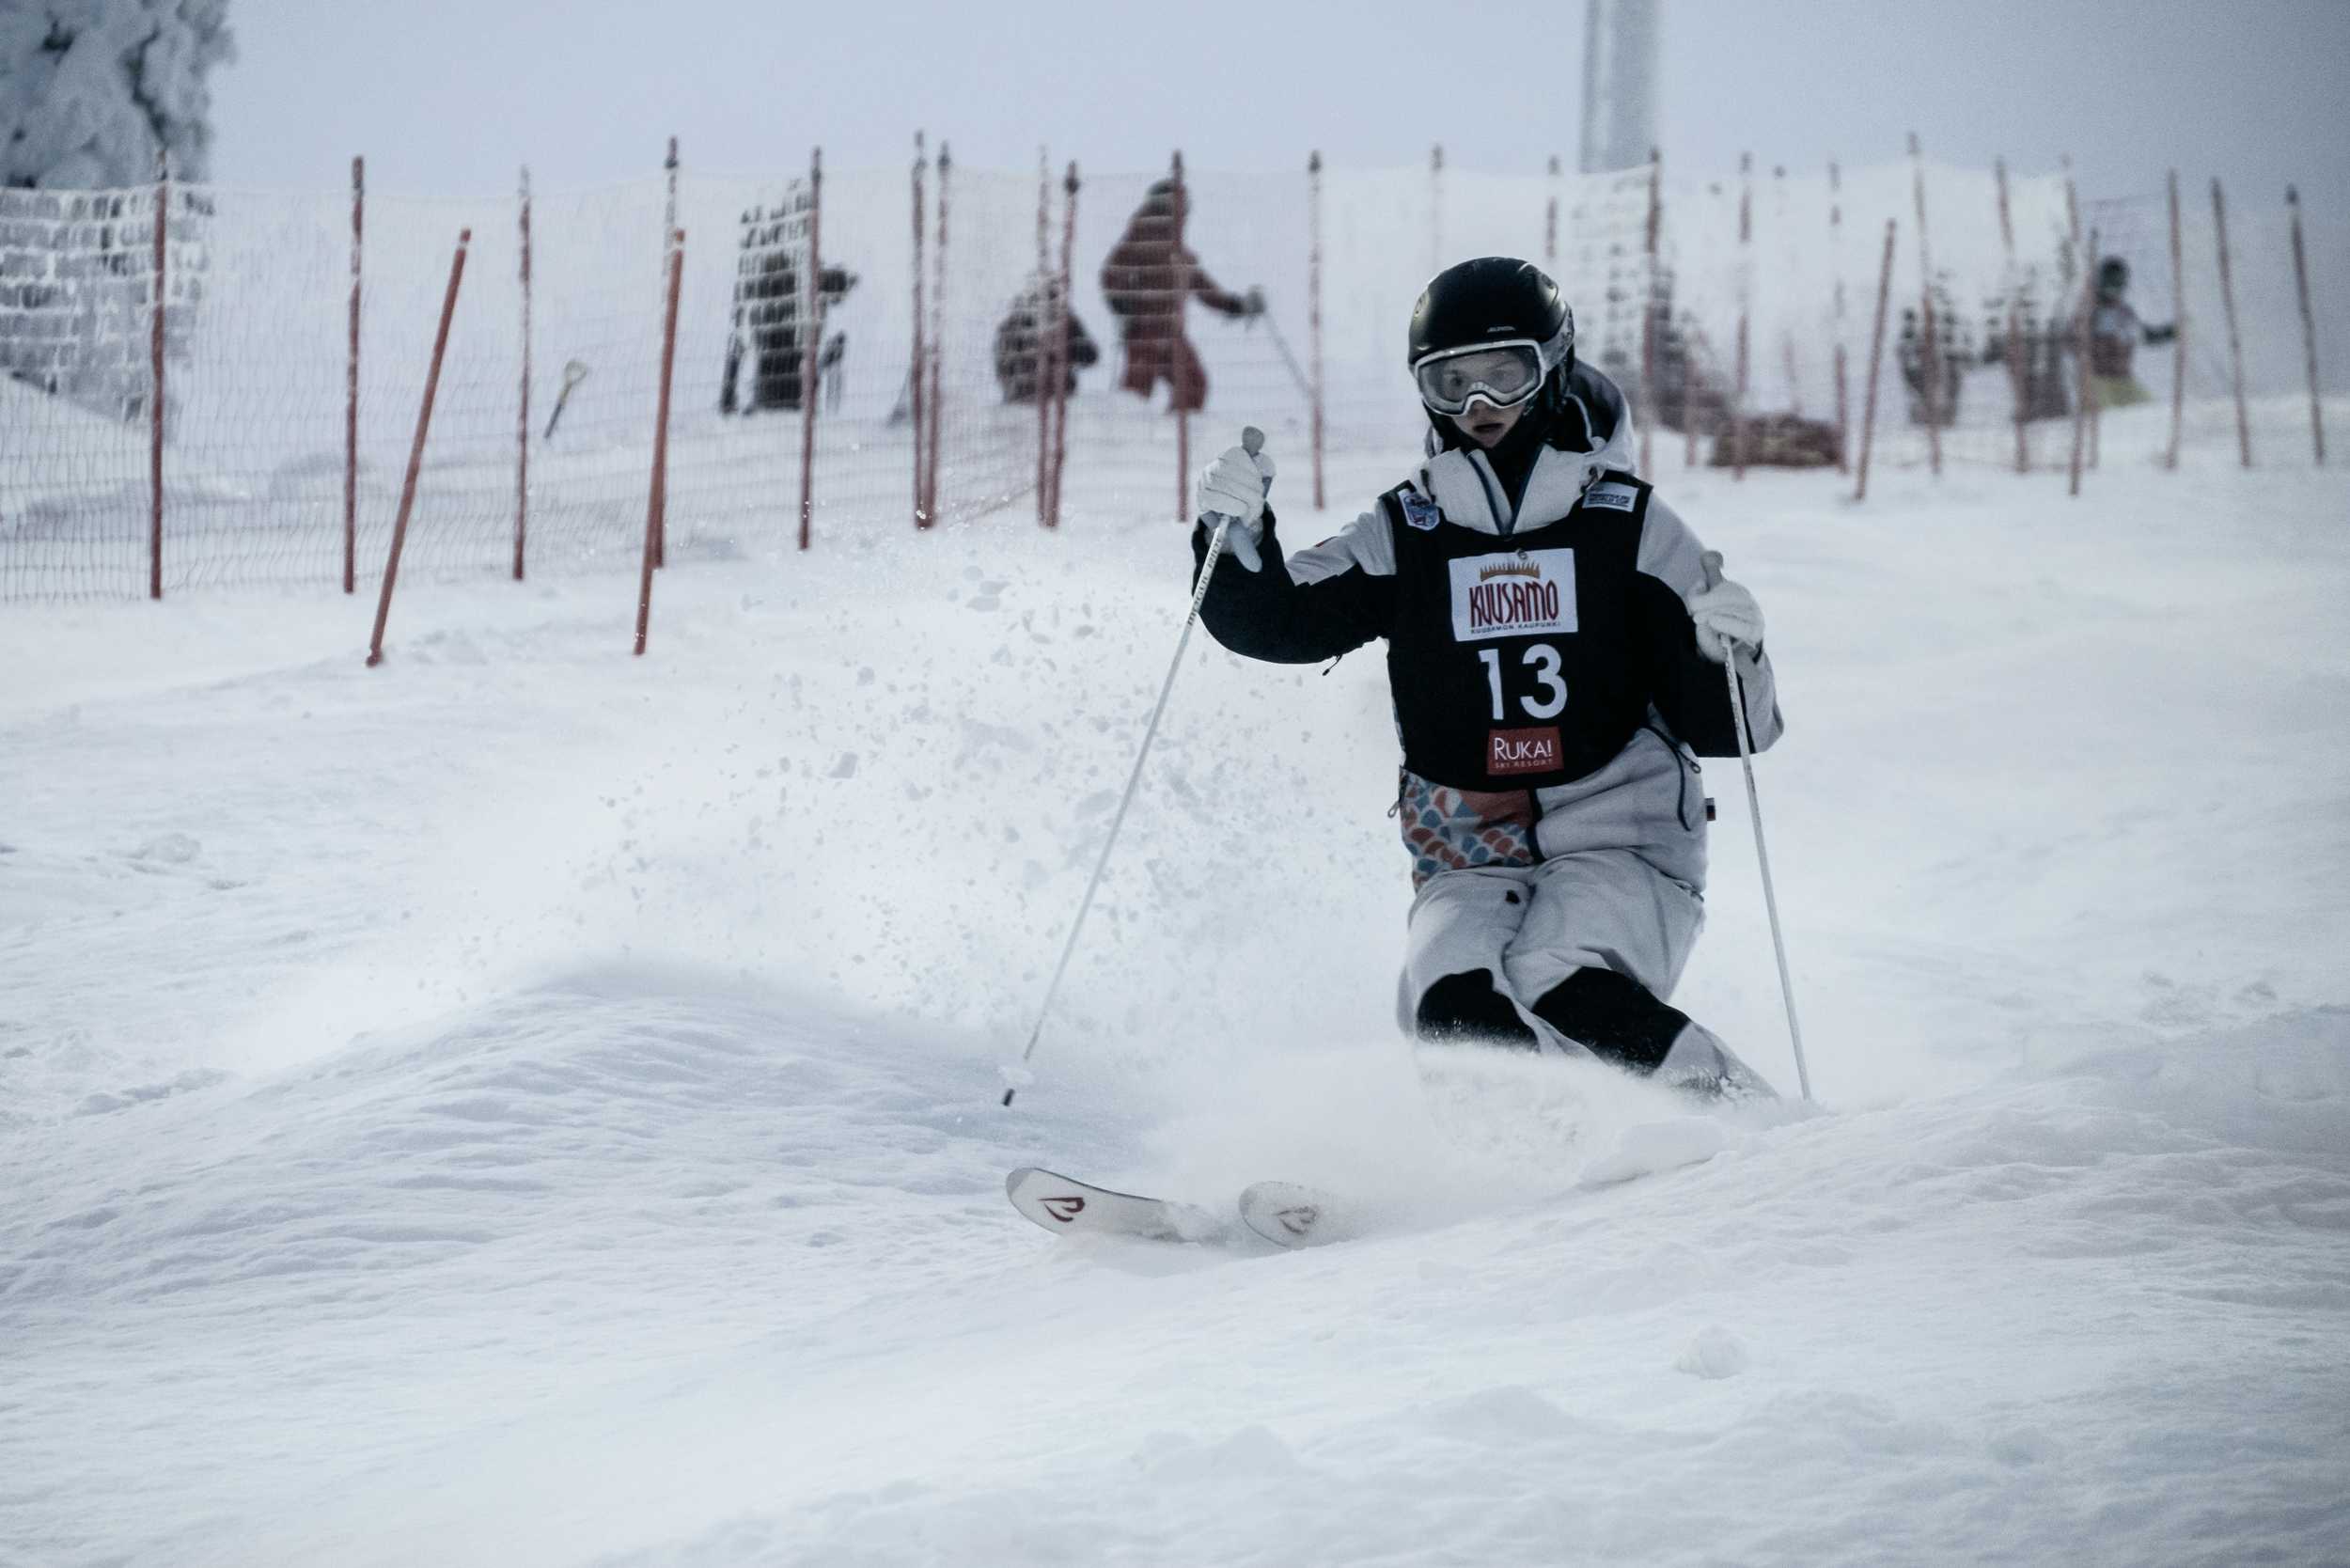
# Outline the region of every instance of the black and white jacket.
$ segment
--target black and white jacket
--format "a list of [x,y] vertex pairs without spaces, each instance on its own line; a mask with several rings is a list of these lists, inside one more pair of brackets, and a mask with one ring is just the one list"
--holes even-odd
[[[1736,755],[1736,732],[1721,668],[1700,653],[1684,599],[1702,586],[1701,545],[1680,518],[1631,472],[1629,419],[1621,417],[1593,452],[1542,448],[1517,507],[1480,449],[1433,449],[1413,475],[1337,535],[1284,559],[1268,510],[1259,572],[1226,554],[1215,561],[1201,617],[1215,639],[1236,653],[1278,663],[1318,663],[1384,637],[1402,761],[1402,815],[1418,881],[1454,868],[1522,865],[1590,849],[1628,849],[1696,891],[1704,883],[1703,798],[1692,755]],[[1768,658],[1740,654],[1738,663],[1754,746],[1768,747],[1782,730]],[[1195,561],[1203,560],[1209,534],[1195,530]]]

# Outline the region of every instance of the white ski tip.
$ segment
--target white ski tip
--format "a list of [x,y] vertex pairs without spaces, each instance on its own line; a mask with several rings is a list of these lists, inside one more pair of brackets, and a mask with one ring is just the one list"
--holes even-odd
[[1239,1197],[1241,1220],[1257,1235],[1276,1245],[1293,1249],[1327,1244],[1359,1233],[1360,1216],[1355,1207],[1326,1191],[1289,1182],[1268,1181],[1250,1184]]

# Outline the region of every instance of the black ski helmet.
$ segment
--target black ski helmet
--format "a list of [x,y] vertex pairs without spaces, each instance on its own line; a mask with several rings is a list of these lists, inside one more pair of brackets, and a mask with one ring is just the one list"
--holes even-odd
[[1522,339],[1539,344],[1547,371],[1538,406],[1554,413],[1574,362],[1574,330],[1572,313],[1556,283],[1536,265],[1519,259],[1495,256],[1472,259],[1444,270],[1429,281],[1414,306],[1409,328],[1407,367],[1414,368],[1428,355],[1485,342]]
[[2097,279],[2097,292],[2102,299],[2118,299],[2126,291],[2130,279],[2130,270],[2125,260],[2119,257],[2107,257],[2100,263]]

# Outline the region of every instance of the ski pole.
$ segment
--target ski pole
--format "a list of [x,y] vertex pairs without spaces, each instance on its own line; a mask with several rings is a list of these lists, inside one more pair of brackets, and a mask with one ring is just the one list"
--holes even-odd
[[[1737,737],[1754,835],[1758,863],[1802,1097],[1807,1103],[1812,1099],[1790,976],[1790,972],[1766,849],[1752,759],[1752,747],[1740,681],[1734,665],[1734,644],[1725,651],[1732,655],[1724,661],[1728,693]],[[1706,588],[1711,588],[1722,583],[1720,552],[1707,551],[1700,557]]]
[[589,374],[589,366],[577,359],[572,359],[565,367],[561,387],[541,439],[550,440],[573,390]]
[[[1135,795],[1184,652],[1232,518],[1220,513],[1213,514],[1214,527],[1170,666],[1149,720],[1122,795],[1056,967],[1034,1027],[1021,1055],[1019,1066],[1024,1070],[1033,1056],[1104,872],[1117,839]],[[1261,450],[1265,440],[1261,431],[1252,426],[1245,428],[1241,444],[1252,457]],[[1017,1080],[1007,1086],[999,1104],[1010,1107],[1020,1085]]]
[[1261,309],[1257,318],[1264,321],[1271,339],[1302,395],[1311,403],[1312,390],[1308,381],[1268,309]]

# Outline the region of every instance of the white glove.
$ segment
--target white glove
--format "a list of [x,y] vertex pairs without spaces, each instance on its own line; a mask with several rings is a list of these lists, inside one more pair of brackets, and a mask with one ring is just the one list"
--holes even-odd
[[1224,534],[1225,547],[1250,572],[1261,569],[1260,544],[1266,496],[1277,470],[1273,459],[1262,450],[1263,435],[1252,426],[1244,431],[1244,445],[1226,449],[1200,472],[1196,489],[1197,511],[1202,524],[1213,530],[1218,517],[1231,519]]
[[1759,604],[1748,588],[1720,576],[1718,553],[1705,553],[1706,586],[1689,594],[1684,602],[1695,626],[1696,642],[1701,654],[1716,664],[1728,664],[1731,643],[1758,650],[1763,637],[1763,619]]

